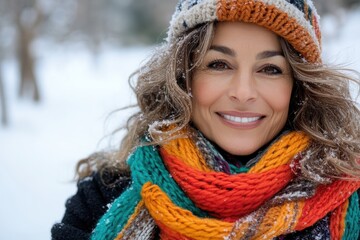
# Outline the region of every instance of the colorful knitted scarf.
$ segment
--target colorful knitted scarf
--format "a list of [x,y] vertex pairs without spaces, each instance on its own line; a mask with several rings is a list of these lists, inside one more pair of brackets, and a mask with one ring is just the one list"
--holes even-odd
[[329,185],[317,185],[304,179],[294,170],[309,142],[308,136],[300,132],[291,132],[285,134],[268,148],[251,168],[233,166],[226,162],[211,144],[199,134],[194,137],[174,139],[159,147],[141,146],[129,157],[128,164],[130,165],[133,181],[130,187],[113,202],[94,230],[91,239],[153,239],[159,236],[164,240],[209,239],[268,239],[279,238],[290,233],[303,230],[313,225],[320,220],[329,218],[328,230],[332,239],[356,239],[359,235],[359,222],[360,217],[359,200],[356,191],[360,186],[360,181],[335,180]]

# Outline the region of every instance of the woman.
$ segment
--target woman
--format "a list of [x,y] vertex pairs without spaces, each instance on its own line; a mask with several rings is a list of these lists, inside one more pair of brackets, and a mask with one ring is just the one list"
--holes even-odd
[[178,5],[170,25],[167,42],[160,46],[149,61],[137,73],[137,83],[135,90],[140,110],[129,119],[126,134],[118,153],[97,154],[80,162],[78,168],[79,176],[78,193],[67,202],[67,210],[61,223],[52,228],[53,239],[286,239],[359,239],[360,214],[358,192],[360,181],[359,112],[349,93],[349,81],[358,84],[358,80],[345,75],[342,69],[332,68],[322,63],[318,16],[311,1],[259,0],[236,1],[216,0],[182,0]]

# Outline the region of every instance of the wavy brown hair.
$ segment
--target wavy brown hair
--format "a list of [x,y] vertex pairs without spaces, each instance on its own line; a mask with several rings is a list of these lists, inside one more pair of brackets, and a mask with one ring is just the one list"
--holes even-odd
[[[338,67],[331,67],[324,64],[308,64],[285,40],[279,39],[284,53],[291,66],[295,81],[289,118],[289,123],[294,129],[305,132],[311,139],[311,145],[301,160],[300,165],[304,176],[312,181],[325,183],[336,177],[360,178],[360,171],[359,159],[360,153],[360,131],[359,127],[360,113],[355,102],[351,98],[349,90],[350,81],[359,87],[359,78],[356,72]],[[189,91],[189,86],[194,70],[201,62],[213,39],[216,23],[206,23],[186,33],[173,42],[164,44],[156,48],[151,58],[129,78],[130,85],[136,94],[139,110],[129,118],[125,127],[126,133],[116,154],[106,154],[105,160],[100,157],[81,160],[76,168],[80,178],[89,175],[94,169],[127,172],[126,159],[135,148],[140,145],[144,136],[149,136],[150,142],[147,144],[156,145],[169,140],[179,130],[187,127],[191,119],[192,106]],[[344,74],[349,71],[355,73],[354,77]],[[164,131],[170,125],[177,127]],[[137,80],[135,84],[130,84],[133,79]]]

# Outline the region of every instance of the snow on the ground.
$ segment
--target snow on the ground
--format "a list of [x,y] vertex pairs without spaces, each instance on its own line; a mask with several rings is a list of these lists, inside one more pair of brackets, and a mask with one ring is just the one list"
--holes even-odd
[[[16,98],[17,81],[16,66],[12,61],[7,61],[3,67],[5,72],[5,82],[9,101],[10,125],[6,128],[0,128],[0,195],[1,199],[0,210],[0,239],[15,240],[21,239],[36,240],[50,239],[50,228],[56,221],[60,221],[64,211],[64,203],[69,196],[75,193],[76,189],[75,184],[72,180],[76,162],[95,151],[100,150],[116,143],[102,138],[117,126],[122,124],[128,115],[129,111],[117,113],[108,122],[106,119],[111,111],[127,105],[134,101],[128,85],[127,78],[150,52],[151,48],[129,48],[123,49],[107,48],[96,58],[79,46],[66,47],[62,46],[54,46],[43,41],[36,46],[39,51],[37,72],[39,76],[43,101],[39,104],[33,104]],[[324,34],[324,57],[331,62],[348,63],[350,67],[360,70],[360,47],[357,42],[360,37],[360,29],[357,24],[360,20],[360,10],[347,14],[346,20],[339,30],[339,34],[334,34],[334,30]],[[324,18],[323,26],[325,30],[331,29],[334,19]]]

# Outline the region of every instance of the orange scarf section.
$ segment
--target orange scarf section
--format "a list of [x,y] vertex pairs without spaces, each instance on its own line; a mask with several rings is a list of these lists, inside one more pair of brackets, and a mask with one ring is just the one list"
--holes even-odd
[[[172,176],[187,195],[191,199],[195,202],[198,207],[208,212],[215,217],[226,221],[233,222],[245,215],[250,213],[259,207],[287,185],[295,175],[290,168],[290,163],[293,158],[307,147],[308,143],[308,138],[302,133],[293,132],[284,136],[271,147],[254,167],[250,169],[248,173],[230,175],[220,172],[203,172],[201,167],[196,168],[194,162],[198,162],[197,159],[198,154],[192,156],[186,151],[187,156],[184,156],[183,152],[175,146],[183,146],[187,142],[191,142],[187,139],[179,139],[171,142],[163,147],[160,151],[165,164]],[[181,159],[187,159],[185,163]],[[187,162],[193,166],[186,165]]]
[[166,166],[174,179],[187,195],[191,199],[195,202],[198,207],[208,212],[215,217],[226,221],[233,222],[239,218],[255,210],[279,191],[285,187],[293,177],[293,173],[288,165],[282,165],[274,169],[259,173],[255,173],[230,175],[220,172],[214,172],[208,173],[204,172],[200,172],[187,166],[177,159],[168,154],[162,150],[161,152],[163,159],[166,159]]

